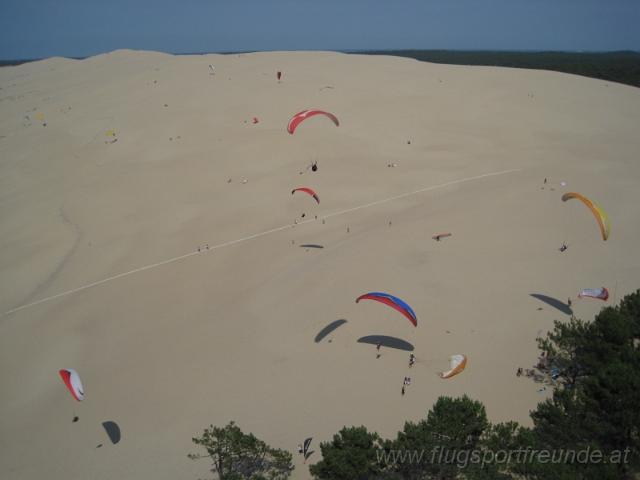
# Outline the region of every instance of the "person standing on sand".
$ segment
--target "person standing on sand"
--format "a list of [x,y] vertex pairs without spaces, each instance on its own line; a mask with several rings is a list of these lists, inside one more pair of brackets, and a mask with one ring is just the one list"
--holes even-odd
[[570,309],[572,306],[572,301],[570,297],[569,297],[567,301],[567,304]]
[[376,358],[380,358],[381,354],[380,351],[382,344],[383,343],[379,342],[376,344],[376,348],[377,352]]
[[404,396],[405,394],[405,385],[403,384],[401,391],[401,395]]

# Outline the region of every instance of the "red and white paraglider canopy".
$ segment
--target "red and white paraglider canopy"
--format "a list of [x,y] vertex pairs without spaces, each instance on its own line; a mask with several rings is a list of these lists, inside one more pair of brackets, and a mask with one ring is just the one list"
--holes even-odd
[[59,373],[63,381],[74,398],[78,401],[82,401],[84,397],[84,390],[80,378],[78,374],[75,370],[71,369],[60,369]]
[[290,120],[287,127],[287,131],[291,134],[294,133],[298,125],[308,118],[318,115],[323,115],[331,119],[336,126],[339,126],[339,121],[337,117],[331,113],[316,109],[312,109],[310,110],[305,110],[294,115]]
[[605,301],[609,298],[609,291],[604,286],[600,288],[589,288],[581,290],[577,297],[581,298],[588,297],[598,299]]

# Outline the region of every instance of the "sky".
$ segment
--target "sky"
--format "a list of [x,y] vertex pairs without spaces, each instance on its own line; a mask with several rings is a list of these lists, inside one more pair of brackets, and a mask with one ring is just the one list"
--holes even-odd
[[171,53],[189,53],[269,50],[362,50],[371,49],[538,50],[587,51],[640,50],[640,0],[101,0],[0,0],[0,60],[25,59],[56,56],[83,57],[123,48],[161,51]]

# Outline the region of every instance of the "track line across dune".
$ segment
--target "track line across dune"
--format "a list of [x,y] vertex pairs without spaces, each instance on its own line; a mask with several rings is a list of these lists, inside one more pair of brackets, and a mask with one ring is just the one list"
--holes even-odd
[[[185,259],[192,256],[199,255],[247,241],[318,220],[314,219],[308,219],[296,224],[288,224],[251,235],[211,246],[208,250],[195,251],[141,267],[109,277],[29,303],[19,306],[4,312],[2,316],[6,316],[24,309],[49,301],[73,294],[109,282],[137,273]],[[453,185],[521,171],[521,169],[509,169],[451,181],[419,189],[339,211],[322,216],[318,219],[325,219],[346,214],[359,210],[390,202],[425,192]]]

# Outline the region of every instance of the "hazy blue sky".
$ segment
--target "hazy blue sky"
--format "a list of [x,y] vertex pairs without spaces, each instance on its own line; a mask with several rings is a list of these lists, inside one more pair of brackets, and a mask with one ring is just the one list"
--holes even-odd
[[121,48],[144,49],[178,53],[259,50],[285,50],[324,49],[329,50],[414,48],[419,49],[612,50],[640,50],[640,0],[146,0],[0,0],[0,59],[35,58],[54,56],[86,56]]

